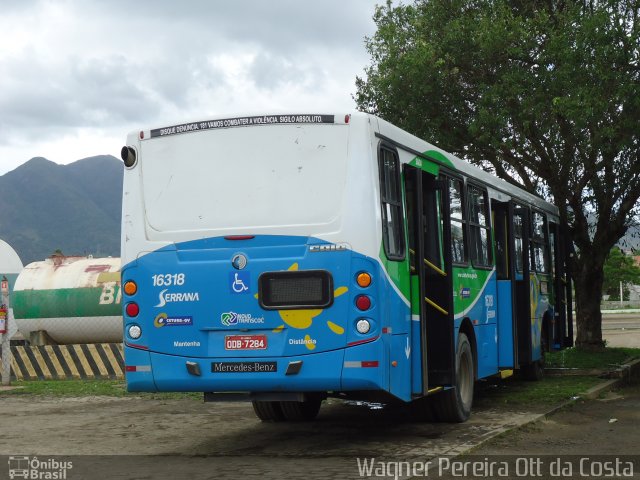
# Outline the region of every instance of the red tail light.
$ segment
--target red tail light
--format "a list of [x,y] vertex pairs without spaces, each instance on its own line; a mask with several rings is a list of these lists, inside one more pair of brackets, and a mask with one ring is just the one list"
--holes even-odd
[[357,308],[362,311],[368,310],[371,306],[371,301],[369,297],[365,295],[361,295],[356,298],[356,299],[355,303]]
[[126,313],[129,317],[136,317],[139,313],[140,310],[138,304],[134,302],[131,302],[126,305],[125,309]]

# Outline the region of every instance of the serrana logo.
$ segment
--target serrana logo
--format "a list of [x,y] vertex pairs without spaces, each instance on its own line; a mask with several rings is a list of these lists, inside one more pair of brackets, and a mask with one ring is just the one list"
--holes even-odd
[[164,307],[167,303],[182,302],[194,302],[199,301],[199,292],[175,293],[167,293],[168,289],[163,289],[159,294],[159,303],[154,307]]

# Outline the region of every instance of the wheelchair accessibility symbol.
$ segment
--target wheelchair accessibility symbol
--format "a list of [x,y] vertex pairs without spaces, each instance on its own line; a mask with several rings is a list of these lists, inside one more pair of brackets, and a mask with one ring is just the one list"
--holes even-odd
[[250,285],[250,273],[247,271],[241,271],[239,272],[230,272],[230,288],[233,293],[237,294],[248,293]]

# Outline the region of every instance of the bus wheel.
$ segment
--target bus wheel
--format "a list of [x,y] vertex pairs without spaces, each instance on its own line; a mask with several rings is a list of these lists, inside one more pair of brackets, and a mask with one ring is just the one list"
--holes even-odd
[[319,412],[321,406],[322,398],[313,398],[301,402],[293,401],[284,401],[280,402],[280,406],[286,419],[292,421],[307,421],[315,419]]
[[280,403],[276,401],[252,401],[253,408],[255,413],[258,418],[264,422],[278,422],[286,420],[281,408]]
[[522,373],[524,378],[529,381],[538,381],[542,380],[544,376],[545,358],[545,352],[548,351],[547,334],[546,323],[544,323],[542,332],[541,333],[540,343],[541,347],[541,355],[540,359],[522,367]]
[[544,375],[544,368],[543,361],[537,360],[532,363],[522,367],[523,376],[526,380],[531,381],[539,381],[543,379]]
[[453,422],[458,423],[466,421],[470,417],[473,400],[475,376],[474,373],[474,361],[471,346],[466,334],[459,332],[456,353],[456,387],[437,394],[433,398],[433,403],[434,411],[438,420],[444,422]]
[[436,421],[436,417],[434,411],[432,397],[424,397],[413,400],[409,405],[409,410],[412,420],[416,422],[431,422]]

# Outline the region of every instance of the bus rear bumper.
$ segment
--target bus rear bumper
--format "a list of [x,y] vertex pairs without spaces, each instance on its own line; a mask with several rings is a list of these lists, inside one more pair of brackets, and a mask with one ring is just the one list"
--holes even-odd
[[216,358],[188,357],[136,350],[125,346],[127,363],[151,364],[148,372],[127,371],[127,387],[129,391],[242,392],[315,392],[361,390],[388,390],[386,362],[378,360],[383,349],[382,342],[378,340],[371,343],[347,348],[292,357]]

